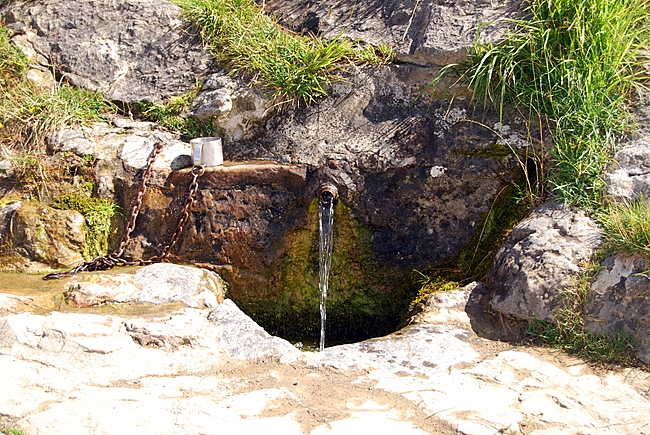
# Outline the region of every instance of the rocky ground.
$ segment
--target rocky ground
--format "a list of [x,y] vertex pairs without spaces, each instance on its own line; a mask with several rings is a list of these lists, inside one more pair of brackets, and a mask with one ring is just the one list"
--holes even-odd
[[[126,275],[147,274],[147,285],[168,286],[167,299],[157,301],[158,305],[131,300],[130,304],[107,303],[95,308],[76,309],[65,302],[60,291],[64,290],[68,299],[75,292],[97,293],[97,282],[105,282],[106,274],[89,274],[53,283],[41,292],[25,290],[36,285],[40,277],[12,285],[12,274],[3,275],[0,326],[0,386],[0,415],[3,421],[23,428],[29,434],[221,434],[228,433],[343,434],[388,433],[411,434],[650,434],[650,373],[636,369],[597,370],[558,351],[512,345],[480,338],[473,332],[469,315],[474,286],[432,296],[406,327],[390,335],[353,344],[330,347],[323,352],[301,352],[285,340],[268,335],[228,299],[214,307],[214,298],[192,298],[193,289],[173,282],[173,275],[189,272],[170,265],[159,265],[147,272],[112,272],[115,295],[139,281]],[[205,280],[194,279],[194,293],[201,294],[206,290]],[[204,301],[192,309],[178,300]],[[213,284],[211,290],[219,301],[222,289]],[[164,269],[171,267],[173,273],[166,275]]]

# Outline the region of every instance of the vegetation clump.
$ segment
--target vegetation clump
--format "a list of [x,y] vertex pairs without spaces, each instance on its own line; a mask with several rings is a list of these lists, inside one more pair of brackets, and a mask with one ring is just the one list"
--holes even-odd
[[114,108],[98,93],[61,83],[53,83],[51,87],[30,82],[26,78],[29,67],[29,61],[19,49],[12,45],[6,27],[0,27],[0,142],[6,145],[31,143],[37,146],[41,145],[47,134],[64,125],[75,126],[105,120],[103,115]]
[[85,229],[86,249],[85,256],[88,258],[93,258],[104,255],[108,252],[108,242],[111,231],[111,227],[112,219],[118,209],[118,205],[114,201],[93,197],[83,193],[73,193],[65,195],[56,198],[52,204],[53,208],[76,211],[82,214],[85,219]]
[[175,0],[185,11],[185,15],[198,26],[201,37],[209,46],[214,57],[229,68],[231,73],[246,75],[270,88],[274,98],[281,102],[289,101],[309,104],[326,95],[326,88],[347,65],[358,63],[387,63],[393,60],[392,50],[385,45],[364,48],[359,44],[343,38],[326,41],[318,37],[301,35],[284,29],[272,16],[265,14],[263,8],[252,0]]
[[25,435],[25,432],[21,429],[17,427],[9,425],[10,426],[3,426],[0,430],[0,434],[5,435]]
[[616,142],[630,127],[627,105],[635,89],[643,92],[648,75],[643,63],[648,61],[647,48],[650,44],[650,5],[647,0],[532,0],[526,10],[527,20],[511,20],[512,28],[501,43],[484,45],[476,43],[471,51],[469,61],[457,67],[463,79],[485,105],[495,105],[502,117],[507,110],[518,109],[527,119],[550,127],[554,144],[553,163],[549,179],[555,194],[559,199],[589,211],[597,210],[603,205],[604,187],[603,173],[611,158]]
[[599,366],[606,367],[614,365],[633,366],[639,365],[634,350],[634,341],[631,334],[622,332],[609,335],[593,333],[585,329],[585,307],[587,303],[589,280],[597,273],[597,268],[592,267],[590,271],[584,276],[578,284],[563,292],[563,306],[554,313],[555,321],[549,322],[538,319],[532,319],[529,324],[527,334],[530,341],[535,344],[563,350],[569,353],[586,359]]
[[219,128],[215,124],[213,119],[202,120],[192,117],[185,116],[184,112],[189,108],[199,89],[198,87],[187,93],[173,97],[165,104],[159,103],[154,103],[142,101],[131,105],[132,109],[145,119],[158,124],[172,131],[177,132],[183,136],[190,138],[215,136],[219,132]]
[[606,205],[599,215],[598,219],[602,226],[606,242],[609,248],[618,250],[626,253],[630,255],[640,255],[650,260],[650,206],[646,197],[640,197],[640,198],[620,204],[612,203]]

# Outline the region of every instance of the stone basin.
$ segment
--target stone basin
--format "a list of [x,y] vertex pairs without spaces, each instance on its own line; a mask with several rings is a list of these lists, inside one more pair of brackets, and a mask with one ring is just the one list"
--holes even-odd
[[[308,166],[257,161],[244,163],[230,161],[222,166],[207,168],[198,181],[199,185],[188,221],[171,257],[174,261],[194,263],[218,272],[229,284],[229,295],[242,310],[271,333],[290,338],[319,335],[320,328],[318,274],[318,207],[317,192],[324,179],[321,173],[308,171]],[[357,217],[351,205],[342,199],[336,202],[334,222],[334,252],[328,303],[328,330],[333,338],[361,339],[393,332],[400,322],[403,313],[411,298],[412,280],[405,278],[413,269],[401,269],[376,261],[371,250],[372,230]],[[184,205],[193,168],[185,168],[169,174],[162,187],[154,185],[148,190],[134,236],[140,242],[129,254],[136,258],[146,258],[157,253],[166,244],[176,227],[177,217]],[[136,192],[132,190],[125,196],[132,197]]]
[[[201,189],[207,189],[224,188],[245,185],[277,184],[287,187],[304,188],[307,180],[307,169],[305,165],[284,165],[273,162],[257,161],[224,161],[223,166],[206,167],[205,172],[200,179]],[[187,168],[172,172],[169,181],[172,185],[186,183],[188,182],[192,168]]]

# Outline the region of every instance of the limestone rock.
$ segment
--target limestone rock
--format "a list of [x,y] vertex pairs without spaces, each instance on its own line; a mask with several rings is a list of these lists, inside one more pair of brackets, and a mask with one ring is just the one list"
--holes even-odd
[[70,280],[66,298],[69,304],[81,308],[97,305],[108,302],[119,303],[148,303],[157,304],[177,302],[181,302],[192,308],[216,307],[223,299],[224,293],[224,284],[220,277],[213,272],[198,268],[162,263],[158,263],[138,269],[129,273],[111,274],[98,272],[90,274],[79,274]]
[[75,85],[103,93],[110,100],[128,102],[143,101],[158,101],[193,90],[197,79],[216,67],[213,59],[180,18],[181,11],[178,6],[164,0],[115,2],[110,0],[62,2],[55,0],[47,0],[39,2],[18,2],[10,4],[3,16],[7,26],[17,34],[24,35],[20,46],[31,45],[31,50],[38,55],[31,60],[44,63],[46,68],[53,64]]
[[224,301],[209,314],[208,320],[216,325],[216,334],[227,355],[233,358],[247,360],[268,357],[281,358],[299,353],[295,347],[285,340],[272,336],[241,311],[230,299]]
[[614,158],[616,163],[612,168],[612,171],[606,174],[606,179],[608,186],[608,194],[614,199],[619,201],[636,199],[640,196],[650,197],[650,133],[647,136],[639,138],[628,143],[618,150]]
[[650,103],[642,101],[632,101],[632,112],[638,128],[623,144],[617,151],[614,157],[614,162],[605,175],[608,193],[611,199],[619,202],[633,200],[642,196],[650,198]]
[[2,207],[0,207],[0,246],[4,245],[8,241],[10,240],[11,232],[11,221],[13,216],[16,211],[22,207],[22,203],[17,201]]
[[24,205],[14,213],[12,224],[13,244],[12,249],[18,254],[33,261],[39,262],[54,267],[68,268],[84,261],[83,254],[85,245],[84,226],[85,220],[80,213],[70,210],[58,210],[45,206],[34,206]]
[[226,144],[236,143],[237,141],[254,139],[262,134],[265,123],[274,113],[273,106],[273,101],[265,96],[263,90],[260,86],[251,87],[239,80],[222,72],[211,75],[201,88],[188,111],[188,114],[201,120],[209,119],[220,128],[220,133]]
[[[180,140],[178,136],[162,129],[154,123],[134,121],[125,117],[115,116],[107,123],[95,123],[91,126],[74,129],[67,128],[54,132],[47,138],[48,150],[53,153],[60,152],[72,152],[80,156],[91,155],[96,159],[94,174],[97,181],[97,191],[100,197],[116,199],[128,208],[127,200],[118,196],[138,182],[136,174],[145,167],[157,141],[161,141],[165,144],[154,164],[155,171],[150,181],[152,185],[162,185],[171,172],[191,165],[189,144]],[[116,191],[116,185],[123,188]]]
[[608,258],[603,261],[603,269],[590,287],[591,292],[585,311],[585,328],[595,333],[604,334],[627,333],[633,336],[638,358],[650,365],[650,278],[645,274],[650,268],[650,263],[645,259],[620,255]]
[[413,435],[434,434],[572,434],[609,435],[646,433],[648,376],[638,370],[594,371],[586,364],[555,351],[510,345],[478,338],[469,327],[463,305],[470,293],[470,288],[439,294],[426,303],[419,322],[388,336],[358,343],[326,348],[324,352],[300,352],[284,340],[266,335],[228,299],[212,311],[187,308],[162,314],[127,316],[53,312],[45,316],[28,313],[0,316],[0,386],[0,413],[28,433],[66,434],[87,432],[86,426],[108,435],[135,433],[143,435],[201,433],[215,435],[225,433],[263,434],[271,432],[293,435],[335,433],[395,433]]
[[596,224],[582,212],[573,210],[551,202],[539,208],[528,218],[516,226],[506,241],[505,245],[497,254],[492,268],[487,279],[488,288],[495,293],[490,304],[496,311],[520,319],[529,319],[533,317],[545,320],[554,320],[553,312],[561,303],[560,295],[563,289],[574,282],[601,243],[601,233]]
[[361,40],[374,45],[385,43],[394,48],[399,60],[423,65],[432,64],[442,66],[464,60],[467,55],[466,48],[473,44],[479,24],[488,23],[481,31],[482,42],[496,42],[503,35],[506,25],[498,19],[518,17],[519,1],[491,2],[481,0],[453,2],[434,0],[381,1],[375,0],[366,0],[358,2],[339,2],[335,3],[319,0],[292,1],[288,0],[275,0],[268,3],[267,8],[281,17],[283,24],[294,30],[323,35],[331,38],[343,35],[353,40]]

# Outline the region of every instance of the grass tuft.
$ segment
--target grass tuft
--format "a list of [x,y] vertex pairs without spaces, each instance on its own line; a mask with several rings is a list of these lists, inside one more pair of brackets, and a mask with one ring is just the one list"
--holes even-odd
[[44,139],[48,134],[64,125],[76,126],[104,120],[103,114],[114,110],[113,106],[104,99],[101,94],[60,83],[56,83],[52,88],[38,85],[27,80],[26,76],[29,69],[29,61],[20,50],[11,43],[7,29],[0,26],[0,143],[19,148],[18,152],[32,152],[42,148]]
[[301,102],[310,104],[327,94],[326,88],[339,77],[335,74],[344,70],[346,65],[368,62],[378,64],[391,62],[395,56],[387,45],[365,48],[344,38],[337,38],[327,41],[316,37],[297,34],[281,27],[274,18],[264,13],[264,9],[251,0],[175,0],[185,11],[186,17],[198,26],[201,37],[207,43],[215,57],[234,74],[248,76],[255,82],[261,82],[272,90],[273,97],[280,102]]
[[10,43],[8,31],[5,27],[0,27],[0,88],[4,91],[8,89],[15,84],[17,78],[23,77],[27,72],[29,64],[27,59],[20,50]]
[[613,248],[631,255],[640,255],[650,259],[650,205],[647,198],[643,197],[636,200],[621,204],[610,204],[599,213],[598,218],[605,235],[606,242],[609,248]]
[[411,313],[423,300],[434,293],[455,290],[460,286],[456,276],[451,272],[443,270],[433,270],[428,275],[418,270],[413,270],[419,277],[417,282],[420,287],[415,297],[410,304],[407,313]]
[[156,123],[170,130],[178,133],[189,138],[202,137],[210,137],[218,134],[219,129],[214,123],[212,119],[203,121],[198,119],[184,116],[184,112],[189,108],[199,89],[197,88],[190,92],[171,98],[167,104],[144,102],[136,103],[130,106],[145,119]]
[[586,305],[588,293],[588,278],[584,278],[580,284],[564,293],[565,305],[554,313],[555,322],[548,322],[538,319],[532,319],[529,323],[527,335],[533,344],[564,350],[569,353],[585,359],[591,363],[603,367],[608,367],[616,365],[629,366],[639,366],[635,353],[633,336],[629,333],[603,334],[598,334],[585,330],[585,323],[584,310]]
[[22,429],[12,426],[3,426],[0,430],[0,434],[5,435],[25,435],[25,433]]

